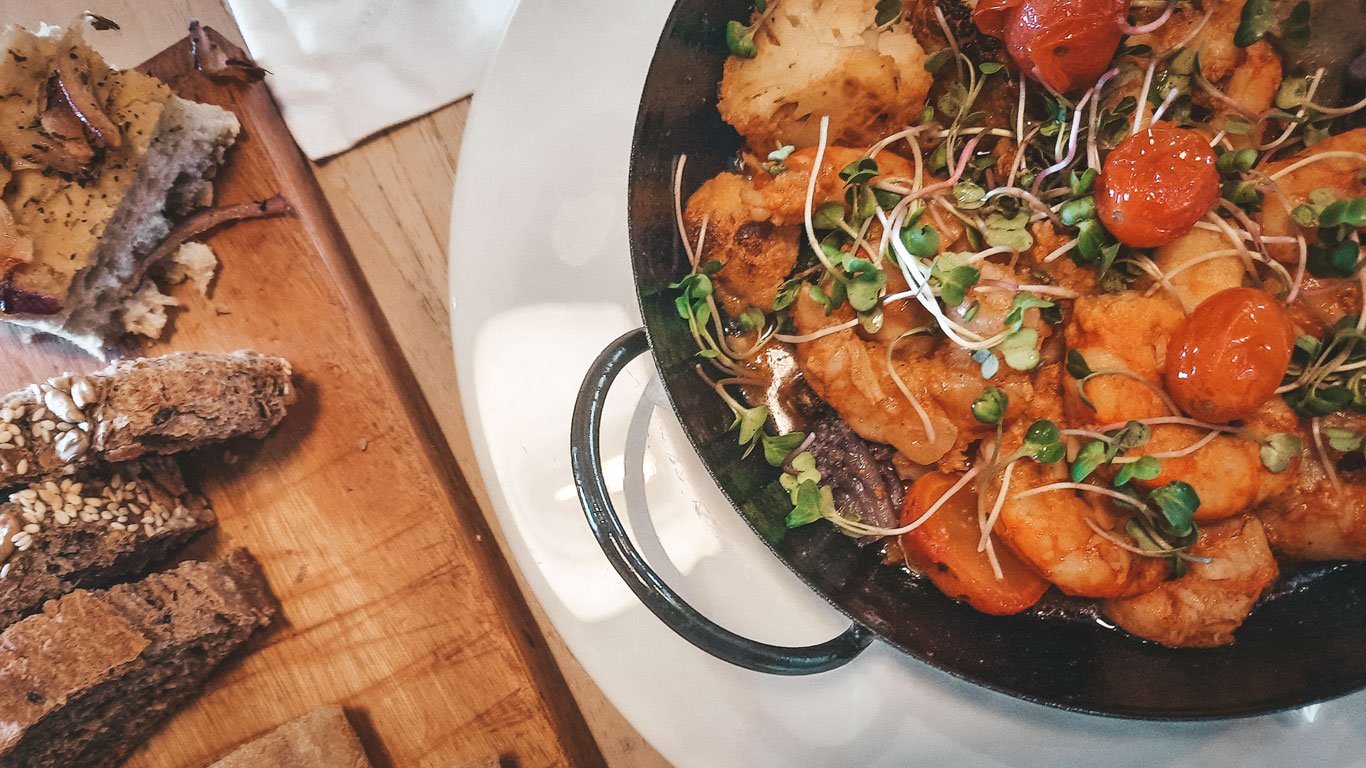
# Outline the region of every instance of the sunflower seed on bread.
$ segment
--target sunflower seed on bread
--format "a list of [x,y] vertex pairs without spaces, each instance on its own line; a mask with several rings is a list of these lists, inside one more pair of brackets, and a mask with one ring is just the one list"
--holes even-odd
[[119,361],[92,375],[64,374],[0,398],[0,487],[45,477],[66,475],[99,461],[124,462],[149,454],[172,454],[242,435],[262,436],[278,423],[295,397],[288,360],[247,351],[222,354],[183,351],[159,357]]
[[255,559],[241,548],[216,562],[186,562],[174,569],[104,591],[78,590],[45,604],[42,611],[11,626],[0,635],[0,749],[0,768],[115,768],[181,704],[195,694],[218,665],[272,619],[277,609]]
[[8,495],[8,501],[0,505],[0,631],[50,601],[78,588],[103,587],[129,576],[139,575],[183,546],[190,538],[214,525],[215,516],[205,499],[187,490],[174,457],[149,456],[126,464],[94,467],[67,478],[37,481]]

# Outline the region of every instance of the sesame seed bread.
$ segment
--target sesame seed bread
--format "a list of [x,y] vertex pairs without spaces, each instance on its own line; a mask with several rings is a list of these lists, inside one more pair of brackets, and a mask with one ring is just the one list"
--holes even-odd
[[[157,338],[165,322],[165,306],[172,302],[142,277],[150,265],[143,263],[172,228],[171,216],[212,202],[211,178],[241,130],[235,115],[221,108],[180,99],[160,80],[138,72],[113,70],[74,33],[48,26],[37,34],[12,26],[0,34],[0,122],[19,127],[3,149],[21,160],[2,196],[22,234],[32,240],[32,260],[12,268],[5,279],[23,295],[49,297],[60,308],[54,313],[29,311],[22,305],[6,307],[0,319],[37,331],[65,337],[99,358],[108,359],[130,332]],[[55,58],[71,50],[90,74],[89,86],[119,133],[119,144],[101,146],[92,161],[76,173],[54,172],[40,157],[24,158],[25,140],[37,147],[54,140],[40,119],[40,105],[47,102]]]
[[8,503],[0,504],[0,594],[0,629],[10,626],[48,601],[79,588],[102,588],[130,576],[139,575],[180,548],[192,537],[216,524],[215,516],[205,499],[188,491],[174,458],[153,456],[122,465],[97,467],[66,479],[41,481],[10,494]]
[[295,397],[288,360],[247,351],[223,354],[186,352],[116,362],[103,370],[89,375],[65,374],[0,398],[0,487],[68,473],[98,461],[123,462],[148,454],[172,454],[242,435],[263,436],[281,420]]
[[114,768],[167,717],[201,687],[214,668],[270,621],[277,610],[255,560],[244,550],[237,550],[218,562],[187,562],[173,570],[103,591],[78,590],[45,605],[42,612],[11,626],[0,637],[0,768]]
[[351,728],[341,707],[336,704],[317,708],[261,737],[240,747],[207,768],[370,768],[371,764],[366,757],[358,738]]

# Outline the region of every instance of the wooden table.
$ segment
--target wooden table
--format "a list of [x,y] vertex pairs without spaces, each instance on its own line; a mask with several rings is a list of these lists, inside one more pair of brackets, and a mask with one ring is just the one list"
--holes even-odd
[[[464,420],[451,351],[447,289],[447,250],[452,191],[461,139],[470,104],[468,98],[390,130],[341,155],[314,166],[314,172],[419,383],[481,507],[461,512],[485,516],[508,554],[484,491]],[[0,21],[31,26],[40,21],[64,23],[86,8],[119,21],[125,30],[101,35],[96,44],[115,66],[133,66],[183,37],[187,20],[196,18],[241,41],[232,17],[219,0],[0,0]],[[609,703],[565,647],[520,576],[517,581],[603,756],[612,766],[667,766],[667,762],[650,747]],[[544,696],[563,696],[562,690],[542,691]],[[516,745],[506,745],[509,754],[516,754]]]

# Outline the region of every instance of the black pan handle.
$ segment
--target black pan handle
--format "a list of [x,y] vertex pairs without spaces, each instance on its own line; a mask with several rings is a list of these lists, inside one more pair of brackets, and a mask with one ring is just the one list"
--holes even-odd
[[611,503],[601,468],[600,431],[604,403],[611,384],[629,362],[649,349],[645,329],[635,329],[614,340],[594,361],[578,393],[571,429],[571,463],[578,494],[592,532],[612,565],[640,600],[669,627],[698,648],[735,665],[756,671],[784,675],[807,675],[835,669],[851,661],[871,643],[872,633],[856,623],[837,637],[816,645],[795,648],[771,645],[744,638],[710,621],[672,590],[644,560],[631,541]]

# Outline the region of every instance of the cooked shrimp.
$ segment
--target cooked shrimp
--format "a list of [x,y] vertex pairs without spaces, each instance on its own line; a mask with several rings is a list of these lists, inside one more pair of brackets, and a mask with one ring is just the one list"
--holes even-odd
[[[1203,7],[1187,4],[1178,5],[1170,21],[1152,33],[1130,37],[1126,43],[1130,45],[1149,45],[1156,51],[1164,51],[1180,43],[1193,33],[1194,37],[1183,47],[1199,51],[1201,70],[1210,81],[1222,80],[1239,60],[1240,50],[1232,41],[1239,26],[1244,0],[1207,0]],[[1205,20],[1207,10],[1210,18]]]
[[705,219],[706,228],[698,263],[714,260],[724,265],[713,277],[719,295],[728,311],[737,317],[751,306],[771,312],[779,288],[795,265],[801,232],[798,225],[776,226],[770,221],[755,218],[752,209],[743,199],[754,192],[751,181],[733,173],[722,173],[702,185],[689,199],[685,215],[685,223],[691,242],[697,243]]
[[[1113,543],[1088,525],[1088,519],[1103,530],[1114,531],[1121,527],[1122,518],[1110,509],[1100,496],[1068,490],[1058,490],[1020,498],[1019,493],[1068,479],[1063,465],[1044,466],[1029,460],[1021,460],[1016,464],[995,531],[1014,553],[1065,593],[1090,597],[1116,597],[1134,595],[1150,590],[1163,580],[1168,568],[1165,562],[1131,553]],[[1114,535],[1125,536],[1122,530]]]
[[[755,207],[755,214],[779,224],[804,221],[811,172],[818,149],[810,147],[792,153],[783,163],[787,170],[774,177],[766,173],[755,174],[755,194],[746,197]],[[829,201],[844,201],[845,184],[839,173],[865,155],[865,150],[839,146],[827,146],[824,152],[813,195],[813,209]],[[882,152],[876,158],[880,174],[873,179],[873,184],[887,177],[904,178],[913,176],[913,168],[904,158],[890,152]]]
[[1243,285],[1245,266],[1230,240],[1224,234],[1204,229],[1196,229],[1155,250],[1154,260],[1163,273],[1170,275],[1168,281],[1172,287],[1169,291],[1159,285],[1152,292],[1159,296],[1170,296],[1179,302],[1185,312],[1189,313],[1208,297],[1224,289]]
[[1254,518],[1241,517],[1203,527],[1190,555],[1212,559],[1209,563],[1192,562],[1186,574],[1137,596],[1108,600],[1104,603],[1103,610],[1117,625],[1132,634],[1172,647],[1214,647],[1233,643],[1233,633],[1246,619],[1255,603],[1278,576],[1278,569],[1261,524]]
[[[1362,161],[1348,157],[1334,157],[1303,166],[1275,180],[1275,187],[1266,193],[1262,207],[1261,225],[1264,235],[1282,237],[1295,235],[1303,231],[1310,243],[1315,242],[1315,233],[1301,229],[1291,218],[1290,213],[1295,207],[1308,201],[1310,193],[1317,189],[1329,189],[1339,199],[1366,196],[1366,186],[1361,179]],[[1337,135],[1331,136],[1287,159],[1267,164],[1262,170],[1271,176],[1301,160],[1323,153],[1344,151],[1366,153],[1366,128],[1357,128]],[[1270,244],[1269,251],[1279,262],[1296,263],[1299,258],[1298,248],[1292,244]]]
[[[1334,485],[1314,444],[1312,433],[1301,433],[1308,455],[1301,458],[1299,470],[1288,484],[1258,510],[1274,549],[1288,556],[1311,560],[1366,560],[1366,468],[1360,468],[1360,456],[1347,457],[1328,446],[1323,447],[1327,459],[1333,462],[1338,483]],[[1366,417],[1359,415],[1335,415],[1322,420],[1325,427],[1339,426],[1360,432],[1366,429]]]
[[[1194,488],[1201,501],[1195,515],[1198,522],[1227,518],[1246,510],[1257,501],[1263,485],[1263,476],[1271,474],[1261,463],[1258,443],[1240,436],[1217,435],[1195,452],[1183,456],[1161,459],[1161,473],[1151,480],[1136,480],[1134,484],[1150,489],[1178,480],[1186,482]],[[1178,425],[1153,426],[1150,440],[1144,445],[1129,452],[1130,457],[1181,451],[1204,440],[1209,434],[1208,430]]]
[[[1282,65],[1279,57],[1268,43],[1263,39],[1244,49],[1244,59],[1233,71],[1224,90],[1226,96],[1240,107],[1247,114],[1258,115],[1271,107],[1282,79]],[[1231,133],[1226,136],[1235,149],[1259,143],[1262,138],[1254,134],[1242,135]],[[1222,107],[1219,114],[1210,122],[1215,131],[1222,129],[1226,123],[1227,117],[1235,110],[1223,105],[1216,105]]]
[[[1092,371],[1113,370],[1129,371],[1158,387],[1165,367],[1167,341],[1183,318],[1183,313],[1164,298],[1148,298],[1129,292],[1120,294],[1081,297],[1075,302],[1073,314],[1065,332],[1069,349],[1081,354]],[[1095,409],[1082,402],[1077,382],[1069,379],[1065,389],[1067,410],[1075,425],[1106,423],[1168,415],[1171,410],[1152,388],[1125,375],[1098,375],[1085,384],[1085,393]]]
[[[915,406],[898,388],[889,370],[883,345],[863,339],[851,328],[797,344],[794,356],[807,381],[821,398],[831,405],[862,438],[891,445],[917,463],[928,464],[944,456],[957,439],[958,429],[928,393],[931,382],[920,376],[902,379],[932,424],[935,434],[932,440]],[[792,319],[799,334],[811,334],[854,318],[847,305],[828,317],[822,307],[803,291],[793,306]]]

